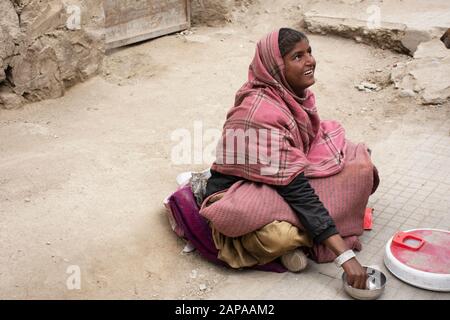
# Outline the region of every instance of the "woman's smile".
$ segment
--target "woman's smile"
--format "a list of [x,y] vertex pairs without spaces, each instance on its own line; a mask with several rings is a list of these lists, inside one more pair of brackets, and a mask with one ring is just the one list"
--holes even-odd
[[314,76],[314,68],[311,68],[309,69],[303,73],[305,76]]

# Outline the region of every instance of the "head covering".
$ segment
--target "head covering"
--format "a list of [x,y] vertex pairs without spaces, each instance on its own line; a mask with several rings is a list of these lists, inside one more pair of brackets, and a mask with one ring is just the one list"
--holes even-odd
[[304,97],[298,97],[288,83],[284,75],[285,66],[278,45],[278,30],[269,34],[258,42],[255,55],[249,69],[248,80],[236,94],[234,107],[228,112],[222,135],[216,151],[216,159],[211,168],[222,173],[241,177],[248,180],[277,185],[287,185],[302,171],[308,177],[323,177],[332,175],[341,171],[343,167],[343,152],[345,144],[344,130],[337,122],[331,121],[321,122],[315,104],[314,94],[307,88]]

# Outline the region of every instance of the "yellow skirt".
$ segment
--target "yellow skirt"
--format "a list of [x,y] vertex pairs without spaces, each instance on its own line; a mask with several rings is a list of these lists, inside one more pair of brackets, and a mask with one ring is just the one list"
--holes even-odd
[[[250,267],[256,265],[262,265],[270,262],[290,251],[303,246],[312,247],[313,243],[307,234],[291,224],[285,221],[273,221],[260,229],[245,235],[238,237],[228,237],[217,231],[211,223],[212,235],[215,245],[219,252],[218,258],[234,268]],[[207,205],[219,200],[223,197],[223,193],[210,198]]]
[[219,251],[218,258],[234,268],[250,267],[258,264],[261,265],[268,263],[288,252],[298,247],[305,246],[311,247],[312,243],[309,237],[303,232],[296,227],[285,221],[275,221],[258,230],[242,236],[234,238],[225,236],[219,232],[211,225],[212,231],[212,236],[216,247]]

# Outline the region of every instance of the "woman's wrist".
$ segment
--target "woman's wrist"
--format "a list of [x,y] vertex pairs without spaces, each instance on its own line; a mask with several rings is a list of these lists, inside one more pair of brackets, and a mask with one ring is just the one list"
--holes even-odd
[[347,250],[338,256],[334,261],[337,267],[342,267],[342,265],[351,259],[355,258],[356,256],[353,250]]
[[345,242],[339,234],[334,234],[328,238],[323,241],[323,244],[338,256],[348,250],[348,248]]

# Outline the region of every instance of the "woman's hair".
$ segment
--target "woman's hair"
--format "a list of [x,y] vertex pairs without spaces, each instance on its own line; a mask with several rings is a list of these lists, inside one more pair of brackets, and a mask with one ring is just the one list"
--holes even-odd
[[309,41],[305,34],[296,30],[288,28],[281,28],[279,31],[278,43],[280,52],[282,57],[283,57],[292,50],[297,43],[303,40]]

